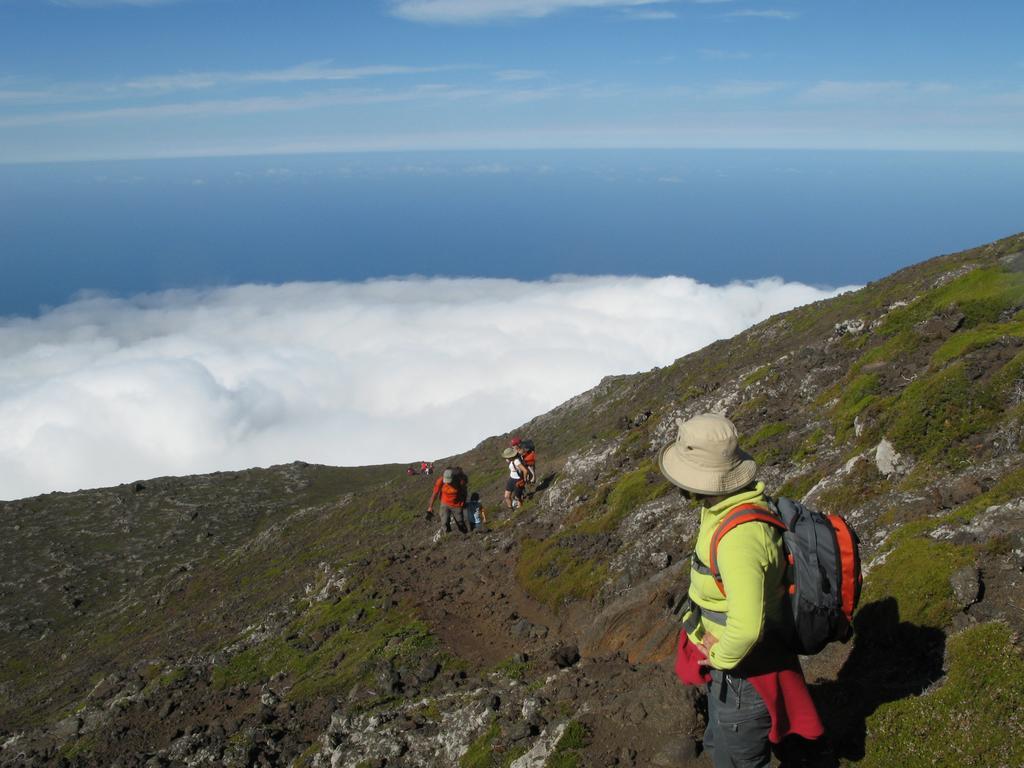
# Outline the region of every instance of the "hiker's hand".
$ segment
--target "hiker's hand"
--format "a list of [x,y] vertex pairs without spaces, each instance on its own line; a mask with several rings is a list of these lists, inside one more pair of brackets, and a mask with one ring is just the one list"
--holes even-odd
[[707,651],[701,643],[694,646],[701,657],[697,661],[697,667],[703,669],[712,667],[712,664],[707,655]]
[[698,660],[698,666],[703,667],[712,667],[713,665],[709,657],[711,649],[719,641],[714,635],[708,632],[705,632],[698,647],[699,651],[704,654],[704,658]]

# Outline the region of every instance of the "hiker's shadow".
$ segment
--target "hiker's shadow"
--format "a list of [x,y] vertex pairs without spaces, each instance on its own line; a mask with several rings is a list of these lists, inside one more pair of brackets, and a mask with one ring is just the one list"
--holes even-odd
[[547,490],[557,476],[557,473],[553,472],[543,477],[537,484],[532,493],[538,493]]
[[943,676],[945,636],[940,630],[899,621],[898,602],[891,597],[862,606],[854,618],[855,634],[854,647],[835,680],[809,686],[837,758],[857,761],[865,756],[866,720],[882,704],[919,694]]

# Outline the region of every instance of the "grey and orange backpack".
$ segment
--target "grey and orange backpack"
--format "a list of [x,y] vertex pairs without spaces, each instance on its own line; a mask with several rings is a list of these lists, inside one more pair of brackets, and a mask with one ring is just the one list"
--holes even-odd
[[768,507],[746,503],[737,507],[721,521],[711,540],[709,570],[723,596],[725,592],[717,561],[717,551],[721,539],[737,526],[750,522],[762,522],[780,529],[788,562],[786,579],[789,605],[793,621],[792,646],[797,653],[804,655],[816,654],[832,641],[846,642],[853,634],[852,620],[860,597],[862,578],[858,536],[842,517],[819,512],[791,499],[782,497],[768,502]]

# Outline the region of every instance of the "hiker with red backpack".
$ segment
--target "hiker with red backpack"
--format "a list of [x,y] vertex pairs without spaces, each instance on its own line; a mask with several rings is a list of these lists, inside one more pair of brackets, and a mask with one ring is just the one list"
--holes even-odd
[[536,452],[534,443],[531,439],[521,440],[520,450],[520,454],[527,471],[527,475],[526,480],[527,484],[533,486],[536,482]]
[[459,531],[463,533],[469,533],[469,525],[465,515],[465,506],[467,499],[468,477],[461,467],[447,467],[435,483],[426,514],[429,520],[433,515],[433,508],[435,500],[440,500],[440,511],[444,521],[444,528],[446,532],[451,532],[451,524],[453,519]]
[[508,466],[509,476],[506,481],[504,496],[504,505],[512,510],[518,508],[521,504],[526,485],[527,469],[520,456],[519,449],[511,446],[503,451],[502,456],[506,461]]
[[765,495],[765,483],[756,481],[757,463],[739,448],[737,430],[730,420],[715,414],[703,414],[686,421],[678,420],[678,437],[658,454],[661,473],[689,499],[700,502],[700,526],[693,555],[688,596],[676,607],[683,621],[676,661],[676,674],[684,683],[707,686],[708,716],[703,748],[711,754],[715,768],[765,768],[771,764],[771,746],[791,734],[814,740],[825,732],[799,666],[798,653],[815,653],[831,640],[849,638],[851,616],[859,596],[860,568],[856,537],[841,518],[832,519],[784,498],[774,502]]

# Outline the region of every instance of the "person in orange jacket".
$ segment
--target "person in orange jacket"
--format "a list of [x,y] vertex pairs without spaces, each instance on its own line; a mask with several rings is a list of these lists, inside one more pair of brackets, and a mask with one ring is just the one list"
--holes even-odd
[[453,519],[461,533],[469,533],[469,525],[465,515],[466,494],[468,487],[468,478],[460,467],[445,469],[435,483],[427,510],[428,519],[433,516],[433,507],[436,500],[440,499],[440,510],[444,519],[444,525],[446,532],[451,532],[451,524]]

